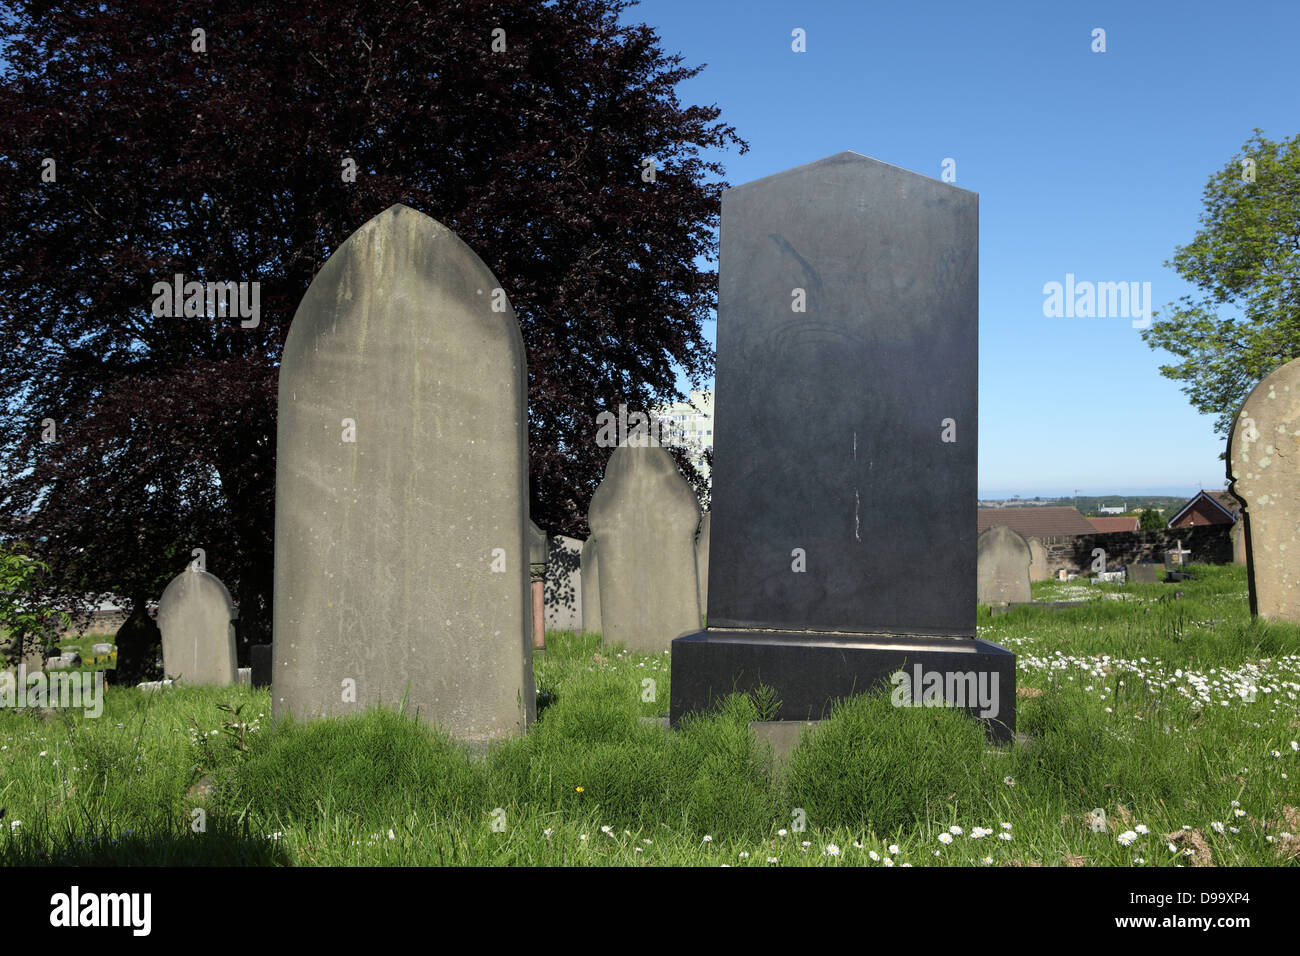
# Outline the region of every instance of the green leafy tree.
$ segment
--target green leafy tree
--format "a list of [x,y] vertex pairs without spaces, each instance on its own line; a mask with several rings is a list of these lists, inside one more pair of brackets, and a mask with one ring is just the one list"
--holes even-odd
[[55,633],[52,623],[61,619],[65,624],[70,617],[66,613],[43,604],[35,599],[42,577],[48,570],[48,566],[24,554],[17,547],[10,550],[0,548],[0,629],[8,633],[8,640],[4,651],[7,663],[18,664],[33,650],[44,649],[52,645]]
[[1173,353],[1181,362],[1159,367],[1162,376],[1185,383],[1183,389],[1198,412],[1215,415],[1215,430],[1226,437],[1236,413],[1251,388],[1269,373],[1300,354],[1300,135],[1273,143],[1257,128],[1238,154],[1210,178],[1205,189],[1201,228],[1189,244],[1177,248],[1170,266],[1201,292],[1183,297],[1142,335],[1149,346]]
[[1160,513],[1153,509],[1148,508],[1141,511],[1139,518],[1139,529],[1142,531],[1165,529],[1166,523]]

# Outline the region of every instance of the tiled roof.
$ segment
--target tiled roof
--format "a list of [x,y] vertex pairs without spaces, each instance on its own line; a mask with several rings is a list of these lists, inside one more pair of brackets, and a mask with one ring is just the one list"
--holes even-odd
[[1140,519],[1134,516],[1120,517],[1088,517],[1087,519],[1098,532],[1130,532],[1139,530]]
[[1241,508],[1240,502],[1231,494],[1225,490],[1220,492],[1210,493],[1212,497],[1235,516],[1239,515]]
[[1091,534],[1097,531],[1075,507],[1046,506],[1042,507],[977,508],[977,533],[981,533],[988,528],[997,525],[1006,525],[1027,538],[1032,536],[1041,537],[1060,535]]

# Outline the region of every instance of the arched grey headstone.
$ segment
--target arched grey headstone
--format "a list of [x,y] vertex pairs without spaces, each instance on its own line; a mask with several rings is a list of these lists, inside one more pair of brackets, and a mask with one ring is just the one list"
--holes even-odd
[[284,349],[280,375],[276,504],[273,713],[303,718],[356,713],[373,704],[404,708],[464,739],[482,741],[521,733],[536,713],[530,637],[525,352],[516,319],[490,270],[453,232],[418,211],[397,204],[365,224],[335,251],[314,279],[297,310]]
[[556,535],[549,539],[549,558],[546,565],[545,592],[545,620],[547,630],[583,631],[583,591],[580,564],[583,543],[577,539]]
[[186,684],[226,686],[236,684],[237,672],[234,620],[236,615],[231,597],[225,585],[213,574],[186,568],[167,585],[158,603],[157,624],[161,634],[165,675]]
[[1029,603],[1032,599],[1029,571],[1031,560],[1030,546],[1020,534],[1005,525],[995,525],[982,532],[977,539],[977,601],[981,604],[990,605],[1013,603]]
[[656,654],[669,649],[672,639],[698,630],[700,617],[695,562],[694,536],[700,517],[695,495],[667,451],[661,447],[635,447],[624,445],[615,449],[589,507],[588,522],[599,543],[601,617],[605,642],[622,642],[629,650]]
[[1295,359],[1270,374],[1253,389],[1241,407],[1229,438],[1228,472],[1232,493],[1243,502],[1252,612],[1266,618],[1300,622],[1300,359]]
[[583,632],[604,634],[600,600],[598,551],[595,536],[591,535],[583,544],[580,558],[581,564],[581,586],[584,597],[582,623]]
[[702,617],[707,615],[708,577],[710,534],[710,524],[711,512],[706,512],[702,516],[695,540],[696,562],[700,611]]

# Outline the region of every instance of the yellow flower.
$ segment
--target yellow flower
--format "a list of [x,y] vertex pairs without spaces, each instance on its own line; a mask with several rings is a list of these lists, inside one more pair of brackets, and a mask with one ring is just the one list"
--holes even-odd
[[576,792],[580,793],[584,792],[584,788],[582,786],[578,786],[575,788]]

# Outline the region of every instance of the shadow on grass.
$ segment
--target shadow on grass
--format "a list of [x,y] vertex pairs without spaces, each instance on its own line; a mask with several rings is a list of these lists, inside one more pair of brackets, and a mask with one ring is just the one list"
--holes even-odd
[[186,835],[172,833],[149,835],[126,833],[118,837],[96,837],[57,842],[49,851],[31,837],[13,837],[0,841],[0,866],[64,866],[110,867],[121,866],[263,866],[292,865],[293,858],[276,843],[265,838],[258,840],[238,833],[215,831]]

